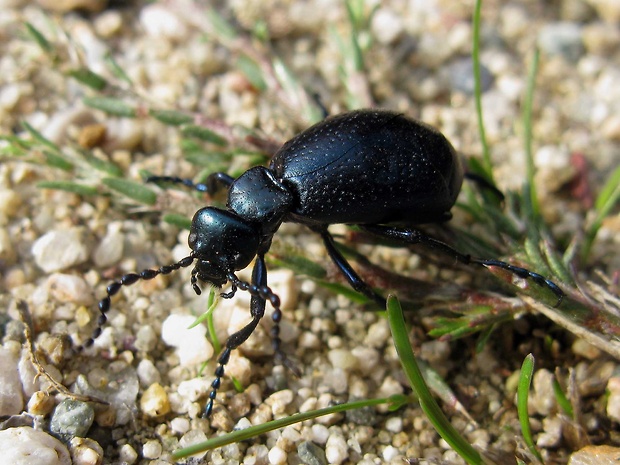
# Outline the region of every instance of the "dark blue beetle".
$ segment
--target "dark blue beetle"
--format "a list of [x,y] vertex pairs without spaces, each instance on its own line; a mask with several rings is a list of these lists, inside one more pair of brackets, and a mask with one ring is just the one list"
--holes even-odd
[[[462,263],[499,267],[547,287],[557,295],[559,304],[564,294],[556,284],[536,273],[501,261],[472,258],[408,226],[420,224],[447,221],[460,190],[464,176],[462,166],[451,144],[435,129],[396,113],[378,110],[360,110],[325,119],[288,141],[274,156],[269,167],[253,167],[236,179],[222,173],[211,174],[204,183],[198,184],[176,177],[151,177],[147,181],[176,182],[212,194],[222,187],[228,188],[227,210],[211,207],[202,208],[194,215],[188,241],[193,253],[175,264],[125,275],[107,287],[107,296],[99,302],[100,317],[97,328],[83,346],[89,346],[100,333],[110,306],[110,299],[124,285],[130,285],[141,279],[150,279],[196,263],[192,272],[191,283],[196,293],[200,294],[198,280],[220,287],[230,282],[232,291],[221,295],[230,299],[239,288],[251,294],[251,323],[229,337],[219,358],[206,413],[210,414],[231,351],[247,340],[263,317],[267,300],[274,308],[273,346],[277,356],[286,363],[280,347],[278,322],[281,318],[279,299],[267,285],[267,274],[264,257],[270,248],[273,236],[283,222],[295,222],[304,224],[321,235],[328,254],[355,290],[367,296],[384,308],[385,299],[364,282],[338,250],[327,228],[336,223],[357,224],[363,231],[410,244],[420,243],[449,254]],[[247,267],[255,259],[251,283],[240,280],[234,272]]]

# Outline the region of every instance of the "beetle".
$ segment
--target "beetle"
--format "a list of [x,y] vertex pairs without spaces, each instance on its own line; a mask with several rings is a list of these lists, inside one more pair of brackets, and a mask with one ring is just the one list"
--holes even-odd
[[[385,307],[385,299],[360,277],[337,248],[327,226],[339,223],[352,224],[373,235],[410,244],[420,244],[450,255],[459,262],[503,269],[551,290],[557,297],[559,305],[565,293],[554,282],[537,273],[494,259],[479,259],[462,253],[412,227],[420,224],[445,222],[451,218],[451,210],[461,189],[465,172],[451,143],[437,130],[400,114],[383,110],[358,110],[325,119],[288,141],[277,151],[268,167],[259,166],[249,169],[236,179],[222,172],[210,174],[204,183],[194,183],[190,180],[171,176],[148,177],[147,182],[174,182],[211,194],[222,188],[228,189],[227,209],[205,206],[194,214],[188,239],[191,254],[176,263],[125,275],[107,287],[107,295],[97,303],[100,313],[96,329],[83,345],[88,348],[101,333],[112,298],[123,287],[195,264],[191,274],[191,285],[197,294],[201,293],[199,282],[209,283],[219,288],[230,282],[231,290],[220,295],[230,299],[239,289],[251,294],[250,310],[251,322],[229,337],[219,358],[205,412],[209,417],[231,352],[245,342],[256,328],[264,314],[267,301],[274,307],[273,317],[272,344],[276,356],[286,364],[286,358],[280,348],[279,325],[282,316],[279,297],[268,287],[265,255],[269,250],[275,233],[283,222],[301,223],[320,235],[330,258],[355,290]],[[234,272],[247,268],[253,260],[254,264],[250,283],[239,279]]]

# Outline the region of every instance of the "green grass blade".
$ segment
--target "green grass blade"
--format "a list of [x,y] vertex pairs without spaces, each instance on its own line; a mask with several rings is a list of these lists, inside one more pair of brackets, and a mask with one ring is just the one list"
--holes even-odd
[[230,444],[247,440],[268,432],[308,420],[314,419],[323,416],[371,406],[386,404],[392,408],[396,408],[409,402],[409,398],[403,395],[390,396],[392,397],[365,400],[346,403],[307,412],[294,414],[290,416],[263,424],[254,426],[223,435],[215,437],[207,441],[184,448],[173,453],[173,459],[180,459],[191,455],[210,450]]
[[192,115],[185,113],[173,110],[150,110],[149,113],[154,118],[163,123],[172,126],[179,126],[190,123],[195,119]]
[[45,148],[42,152],[45,158],[45,161],[48,166],[60,169],[64,171],[71,171],[74,167],[73,163],[66,158],[60,153],[53,151],[45,150]]
[[597,234],[601,227],[605,218],[620,200],[620,167],[617,167],[612,173],[601,190],[595,201],[595,205],[596,215],[594,219],[587,230],[581,251],[582,260],[586,261],[589,256],[591,249]]
[[24,129],[32,136],[35,141],[40,143],[53,151],[57,153],[61,152],[60,148],[54,143],[41,134],[41,133],[28,123],[23,120],[21,123]]
[[238,35],[235,29],[226,19],[213,9],[208,9],[206,13],[207,13],[207,17],[214,36],[215,36],[217,40],[223,43],[231,41],[237,38]]
[[39,46],[42,50],[49,54],[49,53],[53,53],[54,49],[52,45],[43,34],[30,23],[26,21],[25,26],[28,33]]
[[206,320],[208,332],[212,344],[214,348],[214,353],[219,354],[222,349],[222,345],[218,337],[215,328],[214,319],[213,315],[218,302],[217,299],[217,292],[216,288],[212,287],[210,291],[208,300],[207,305],[207,318]]
[[596,198],[594,206],[597,211],[602,212],[612,208],[617,201],[620,194],[620,166],[614,170]]
[[528,401],[529,391],[533,375],[534,365],[535,362],[532,354],[528,354],[523,362],[519,379],[517,395],[517,407],[519,420],[524,440],[530,452],[543,463],[543,459],[535,445],[532,435],[530,426],[528,410]]
[[180,214],[170,213],[163,215],[162,220],[163,221],[183,229],[189,230],[192,222],[190,218]]
[[109,52],[104,55],[104,60],[111,72],[115,77],[133,87],[133,83],[131,79],[110,53]]
[[560,281],[569,284],[574,285],[575,283],[570,271],[563,261],[562,257],[558,253],[555,247],[547,240],[543,240],[542,244],[544,253],[550,268],[554,275],[558,277]]
[[157,194],[147,187],[140,183],[139,183],[125,179],[117,178],[102,178],[102,183],[112,190],[120,193],[134,200],[147,205],[155,205],[157,198]]
[[228,144],[227,140],[214,132],[204,127],[196,125],[189,124],[182,127],[181,130],[182,135],[186,137],[192,137],[203,141],[212,143],[219,146],[225,146]]
[[354,71],[364,71],[364,62],[362,50],[359,41],[359,31],[362,26],[364,15],[364,2],[359,0],[349,0],[345,2],[348,19],[351,26],[351,46],[353,54]]
[[73,193],[84,196],[90,196],[100,194],[97,188],[92,186],[80,184],[74,182],[66,181],[44,181],[37,183],[37,188],[60,190]]
[[574,411],[571,403],[564,392],[558,380],[556,375],[553,380],[553,389],[555,398],[558,404],[565,414],[574,420]]
[[253,60],[246,56],[242,55],[238,59],[236,63],[236,67],[244,74],[254,88],[261,92],[267,89],[267,85],[263,76],[263,72],[258,64]]
[[441,437],[466,461],[471,464],[483,464],[482,459],[480,455],[454,428],[445,416],[436,402],[426,384],[411,348],[400,304],[394,296],[390,295],[387,300],[387,306],[388,319],[399,358],[409,381],[420,402],[421,407]]
[[119,177],[123,175],[123,170],[118,166],[112,162],[99,158],[95,156],[87,150],[81,150],[80,152],[85,162],[93,168],[107,175],[114,177]]
[[523,105],[523,112],[522,116],[524,131],[524,139],[527,169],[527,182],[529,185],[529,198],[533,217],[537,219],[540,215],[540,207],[537,194],[534,183],[535,169],[532,145],[533,136],[532,131],[532,113],[535,84],[539,63],[539,50],[535,49],[533,58],[528,75],[526,96]]
[[492,183],[495,184],[493,176],[492,164],[488,142],[486,137],[486,133],[483,120],[482,103],[481,70],[480,72],[480,40],[481,12],[482,0],[476,0],[473,21],[473,36],[472,53],[474,84],[474,92],[479,134],[483,150],[483,158],[481,166],[484,172],[479,173]]
[[81,68],[77,69],[71,70],[66,74],[79,82],[93,89],[98,91],[102,91],[108,84],[105,78],[94,72],[86,68]]
[[134,118],[136,117],[136,110],[134,108],[123,101],[115,98],[105,97],[86,97],[82,100],[84,104],[92,108],[100,110],[108,114],[121,117]]
[[269,258],[269,261],[277,267],[282,267],[290,269],[298,276],[307,276],[311,278],[320,280],[325,278],[327,273],[324,267],[300,255],[291,254],[291,255],[284,254],[276,256],[272,254]]

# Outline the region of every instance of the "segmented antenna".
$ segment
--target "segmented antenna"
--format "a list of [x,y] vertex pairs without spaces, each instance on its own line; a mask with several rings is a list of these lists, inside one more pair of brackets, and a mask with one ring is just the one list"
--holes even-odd
[[156,270],[150,269],[146,269],[138,273],[130,273],[123,275],[120,279],[109,284],[106,289],[107,295],[98,302],[98,307],[100,314],[97,321],[97,325],[90,337],[74,349],[78,352],[93,345],[94,341],[102,334],[103,327],[107,321],[107,313],[111,306],[111,298],[118,293],[123,286],[130,286],[141,280],[150,280],[161,274],[165,275],[182,268],[190,266],[193,262],[195,258],[192,254],[173,264],[162,266]]

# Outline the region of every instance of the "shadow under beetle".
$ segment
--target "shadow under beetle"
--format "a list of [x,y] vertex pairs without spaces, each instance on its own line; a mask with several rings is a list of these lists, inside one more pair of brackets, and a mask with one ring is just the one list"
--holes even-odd
[[[463,169],[455,150],[442,134],[430,127],[393,112],[377,110],[359,110],[325,119],[288,141],[274,156],[268,168],[261,166],[253,167],[235,179],[223,173],[210,174],[205,183],[195,184],[190,180],[166,176],[150,177],[147,182],[175,182],[211,194],[223,187],[228,189],[227,210],[205,206],[194,215],[188,240],[192,253],[174,264],[127,274],[107,287],[107,295],[98,304],[100,314],[97,327],[82,346],[87,347],[100,335],[112,297],[124,286],[195,264],[191,276],[191,286],[200,295],[199,280],[220,287],[229,282],[232,290],[221,295],[230,299],[239,289],[251,293],[250,313],[252,320],[243,328],[229,337],[220,356],[205,413],[209,416],[231,352],[247,340],[264,316],[267,300],[274,307],[272,337],[273,348],[280,361],[287,361],[280,348],[279,325],[282,316],[279,297],[267,286],[267,273],[264,257],[270,248],[273,236],[284,221],[302,223],[320,235],[330,257],[354,289],[385,308],[385,299],[364,282],[338,250],[327,226],[338,223],[355,224],[361,229],[377,236],[397,240],[407,244],[421,244],[448,254],[461,263],[497,267],[551,289],[560,303],[564,294],[556,284],[539,274],[498,260],[474,258],[407,226],[448,221],[464,177]],[[255,259],[251,282],[241,281],[234,272],[247,267]]]

